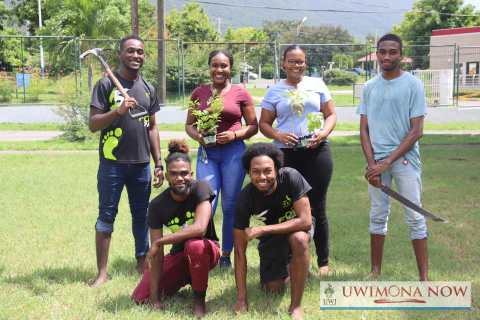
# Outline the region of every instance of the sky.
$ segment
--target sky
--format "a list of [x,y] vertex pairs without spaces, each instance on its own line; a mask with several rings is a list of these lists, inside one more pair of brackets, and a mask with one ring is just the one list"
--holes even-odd
[[475,6],[477,10],[480,10],[480,0],[465,0],[464,3],[465,4],[471,4]]

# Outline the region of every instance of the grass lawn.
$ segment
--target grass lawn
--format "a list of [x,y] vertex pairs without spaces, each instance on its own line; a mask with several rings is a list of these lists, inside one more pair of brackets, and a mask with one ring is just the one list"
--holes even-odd
[[[46,318],[51,319],[190,319],[193,293],[189,285],[173,297],[165,300],[167,310],[158,312],[137,305],[129,299],[141,277],[134,272],[135,262],[127,195],[123,193],[111,245],[108,268],[109,280],[101,289],[93,290],[86,284],[96,277],[94,226],[97,216],[98,198],[96,188],[97,155],[93,153],[41,154],[0,155],[0,233],[3,239],[0,246],[0,319]],[[423,190],[422,203],[426,209],[451,221],[446,225],[428,220],[430,277],[432,281],[472,281],[472,311],[319,311],[319,281],[360,281],[370,271],[370,248],[368,231],[370,206],[364,179],[365,160],[361,149],[332,149],[335,169],[328,196],[328,212],[330,228],[330,269],[334,274],[327,278],[312,277],[308,281],[302,304],[305,318],[314,319],[479,319],[479,286],[480,274],[478,245],[480,241],[478,209],[480,205],[478,192],[480,151],[476,149],[454,148],[422,148],[423,172]],[[418,279],[417,268],[407,226],[400,205],[393,200],[385,249],[381,281],[413,281]],[[249,295],[250,312],[237,318],[242,319],[267,319],[288,318],[287,312],[290,301],[290,284],[282,295],[269,295],[262,292],[259,285],[259,262],[255,239],[247,248],[248,268],[247,284]],[[207,304],[210,319],[232,319],[237,298],[234,274],[222,274],[217,267],[210,274]],[[220,205],[214,220],[220,237],[221,233],[222,215]],[[310,246],[311,270],[316,275],[314,243]],[[152,191],[152,197],[158,195],[164,188]]]
[[[0,131],[50,131],[56,131],[60,130],[59,125],[52,123],[41,123],[37,124],[33,123],[0,123]],[[469,123],[448,123],[442,124],[424,123],[424,130],[480,130],[480,122],[473,122]],[[184,123],[176,123],[174,124],[157,124],[158,130],[161,131],[185,131]],[[334,130],[337,131],[359,131],[359,124],[349,123],[337,123]]]
[[[58,139],[50,139],[52,140],[28,141],[0,141],[0,151],[29,151],[52,150],[58,151],[79,150],[98,150],[98,140],[90,140],[84,141],[68,142]],[[467,134],[463,135],[424,135],[419,141],[420,145],[473,145],[480,144],[480,135],[474,135]],[[353,136],[344,136],[330,137],[329,142],[331,146],[360,146],[360,139],[358,134]],[[271,142],[271,139],[253,137],[246,141],[247,146],[256,142]],[[191,139],[186,139],[187,142],[191,149],[198,149],[199,143]],[[168,140],[161,140],[161,149],[168,149]]]

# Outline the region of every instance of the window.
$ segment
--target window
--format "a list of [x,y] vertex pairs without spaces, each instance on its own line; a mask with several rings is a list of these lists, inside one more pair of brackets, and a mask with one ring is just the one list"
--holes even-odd
[[479,74],[479,62],[467,62],[467,74],[471,75],[478,74]]

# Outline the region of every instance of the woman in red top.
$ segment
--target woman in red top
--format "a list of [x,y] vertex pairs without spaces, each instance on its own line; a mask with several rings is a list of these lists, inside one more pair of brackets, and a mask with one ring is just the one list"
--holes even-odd
[[[208,61],[212,84],[202,85],[194,90],[191,97],[191,101],[199,100],[197,110],[203,110],[209,107],[206,102],[212,95],[213,90],[225,99],[222,103],[224,107],[221,113],[221,120],[218,124],[215,146],[207,147],[203,138],[202,133],[197,130],[196,126],[190,126],[197,121],[189,110],[185,127],[187,134],[193,139],[200,143],[197,159],[196,174],[196,179],[205,179],[209,181],[217,197],[212,203],[213,214],[215,214],[219,192],[221,191],[223,219],[222,234],[222,256],[220,260],[220,268],[226,272],[231,266],[230,256],[233,249],[233,224],[236,198],[241,190],[246,173],[243,169],[241,163],[242,154],[246,147],[243,141],[255,135],[258,131],[258,124],[255,112],[253,100],[248,91],[240,86],[232,85],[229,81],[231,70],[234,60],[230,52],[225,50],[216,50],[211,52]],[[242,128],[241,120],[243,116],[246,126]]]

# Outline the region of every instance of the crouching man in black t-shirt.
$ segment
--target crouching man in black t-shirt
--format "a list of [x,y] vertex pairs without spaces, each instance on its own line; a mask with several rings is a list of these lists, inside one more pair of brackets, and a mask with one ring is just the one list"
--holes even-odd
[[[138,302],[150,302],[151,306],[157,309],[164,309],[165,305],[160,301],[160,296],[170,296],[174,294],[187,284],[191,284],[194,292],[193,316],[205,316],[205,298],[208,285],[208,273],[218,264],[220,257],[220,248],[213,221],[211,201],[215,198],[215,193],[207,180],[192,180],[193,174],[191,170],[191,161],[188,155],[188,144],[184,141],[173,140],[169,144],[169,155],[166,159],[166,178],[171,186],[152,200],[149,206],[146,224],[150,229],[151,247],[146,256],[145,266],[147,270],[133,293],[133,298]],[[173,244],[169,254],[164,257],[164,248],[165,244]],[[173,233],[163,236],[163,226],[168,227]]]
[[[236,311],[248,310],[246,283],[247,264],[246,255],[247,243],[256,238],[260,240],[258,247],[260,259],[260,281],[263,289],[272,292],[278,292],[284,288],[289,273],[287,269],[289,251],[291,247],[291,265],[290,269],[291,291],[291,300],[289,311],[292,318],[302,318],[301,307],[301,302],[307,279],[310,260],[308,243],[313,236],[314,224],[312,220],[310,204],[307,193],[311,188],[305,180],[294,168],[283,168],[283,154],[276,145],[264,143],[256,143],[247,148],[242,157],[242,165],[251,178],[251,183],[244,188],[239,195],[236,202],[234,225],[235,273],[238,296]],[[249,228],[249,222],[251,215],[260,220],[261,226]]]

